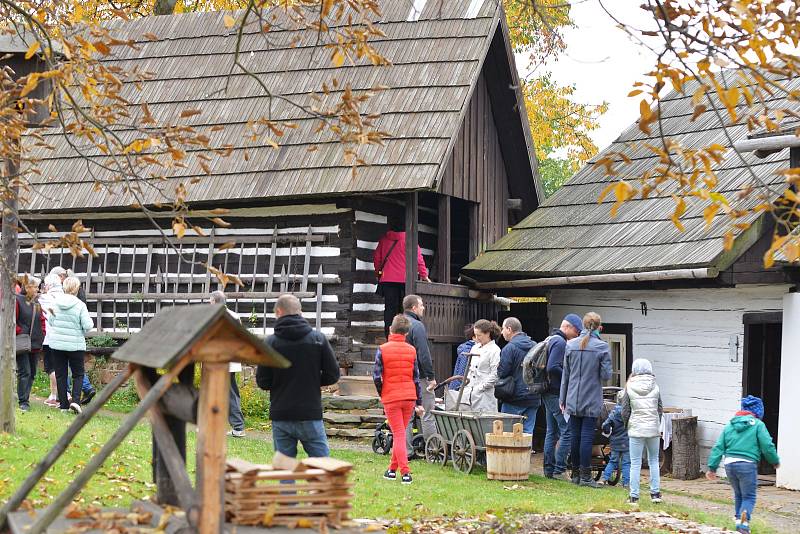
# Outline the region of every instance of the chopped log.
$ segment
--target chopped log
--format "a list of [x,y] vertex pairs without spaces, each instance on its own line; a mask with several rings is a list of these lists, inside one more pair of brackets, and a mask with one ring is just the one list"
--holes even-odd
[[123,420],[117,430],[95,456],[92,457],[83,469],[73,480],[65,490],[55,498],[51,504],[38,516],[36,521],[31,527],[29,534],[42,534],[53,521],[80,491],[104,462],[122,442],[151,407],[155,405],[166,390],[171,386],[173,381],[181,371],[191,360],[191,355],[185,355],[176,364],[155,383],[153,387],[130,414]]
[[25,480],[19,488],[0,509],[0,530],[4,527],[8,514],[16,510],[27,497],[41,479],[66,450],[78,433],[101,408],[121,385],[125,383],[132,374],[133,368],[129,365],[123,372],[119,374],[107,385],[102,389],[89,405],[83,408],[82,413],[75,419],[67,430]]
[[672,424],[672,476],[677,479],[684,480],[692,480],[698,478],[700,474],[697,441],[696,437],[697,427],[697,416],[674,418]]

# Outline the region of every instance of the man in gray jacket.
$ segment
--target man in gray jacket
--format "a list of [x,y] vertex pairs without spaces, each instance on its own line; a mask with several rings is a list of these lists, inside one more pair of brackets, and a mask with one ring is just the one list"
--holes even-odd
[[[425,411],[422,417],[422,431],[425,439],[436,433],[435,419],[431,412],[435,405],[435,395],[434,390],[437,384],[434,373],[430,348],[428,344],[427,333],[425,326],[421,320],[424,315],[425,308],[422,298],[417,295],[409,294],[403,300],[404,315],[411,320],[411,328],[405,340],[416,349],[422,395],[422,405]],[[412,437],[413,419],[407,430],[406,440],[409,459],[414,459]]]
[[580,476],[573,471],[572,481],[589,487],[601,487],[591,478],[591,462],[593,441],[597,419],[601,415],[603,406],[602,389],[603,383],[612,377],[612,366],[608,344],[599,337],[602,329],[600,315],[590,312],[583,319],[584,328],[579,337],[568,341],[564,359],[562,380],[559,399],[561,408],[569,419],[571,438],[571,453],[573,470],[578,457],[580,461]]

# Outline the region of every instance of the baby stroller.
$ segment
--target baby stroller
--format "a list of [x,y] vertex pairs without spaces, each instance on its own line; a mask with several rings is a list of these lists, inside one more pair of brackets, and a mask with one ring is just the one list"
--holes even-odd
[[[372,449],[375,454],[387,455],[391,452],[393,441],[393,435],[387,421],[385,421],[377,425],[372,442]],[[412,443],[412,449],[407,453],[411,456],[419,458],[425,458],[425,440],[422,430],[421,418],[415,412],[412,418],[412,428],[413,436]],[[436,386],[434,394],[454,380],[463,377],[451,377]],[[439,410],[445,409],[437,396],[435,408]]]
[[[615,387],[603,387],[603,408],[601,412],[601,416],[597,420],[593,442],[593,447],[592,462],[591,466],[595,481],[600,480],[603,472],[611,459],[611,451],[610,440],[608,436],[604,435],[601,428],[602,424],[608,416],[616,407],[616,399],[617,393],[623,388]],[[616,470],[609,476],[608,484],[612,486],[616,485],[619,481],[621,477],[621,466],[618,466]]]

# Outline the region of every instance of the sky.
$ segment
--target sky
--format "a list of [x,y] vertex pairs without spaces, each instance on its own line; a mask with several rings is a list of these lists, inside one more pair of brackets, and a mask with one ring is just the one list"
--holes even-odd
[[[602,8],[599,0],[575,0],[569,14],[577,26],[564,31],[567,50],[559,56],[558,60],[545,65],[559,85],[575,85],[574,101],[589,104],[609,103],[609,109],[599,120],[600,128],[590,134],[599,149],[605,148],[628,126],[637,119],[640,96],[636,98],[627,97],[635,82],[645,80],[645,73],[651,70],[654,64],[654,55],[633,41]],[[606,7],[622,22],[640,28],[654,24],[648,14],[639,8],[643,0],[603,0]],[[524,53],[516,57],[519,72],[523,76],[530,73],[528,58]]]

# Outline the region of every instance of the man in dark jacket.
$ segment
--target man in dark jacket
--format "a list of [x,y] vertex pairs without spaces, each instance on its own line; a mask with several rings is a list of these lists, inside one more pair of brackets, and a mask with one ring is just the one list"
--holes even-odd
[[[431,412],[435,406],[435,395],[434,390],[437,384],[434,373],[432,359],[425,326],[421,320],[424,315],[425,308],[422,298],[416,295],[410,294],[403,299],[404,315],[411,320],[411,328],[405,340],[416,349],[422,393],[422,404],[424,411],[422,418],[422,431],[425,439],[436,433],[435,419]],[[414,458],[412,441],[413,436],[411,431],[413,424],[413,419],[406,432],[407,450],[410,458]]]
[[290,361],[292,365],[284,370],[261,366],[257,368],[256,380],[259,387],[270,392],[270,417],[275,451],[296,458],[298,440],[302,443],[304,449],[311,458],[329,456],[329,449],[322,417],[322,408],[320,387],[337,383],[340,375],[338,363],[330,344],[323,334],[312,329],[307,320],[301,316],[301,302],[293,295],[283,295],[278,298],[274,308],[277,319],[273,335],[267,338],[267,343]]
[[530,392],[522,376],[522,362],[529,351],[535,346],[535,342],[523,332],[521,323],[516,317],[508,317],[503,322],[501,333],[507,343],[501,351],[499,364],[497,370],[498,379],[513,376],[515,386],[514,395],[511,399],[502,403],[501,412],[525,416],[526,418],[523,423],[523,432],[533,434],[537,412],[541,403],[541,398],[539,394]]
[[567,341],[578,337],[582,328],[582,319],[577,315],[570,312],[563,320],[559,328],[552,331],[548,345],[548,353],[547,370],[550,387],[543,396],[544,409],[546,416],[547,428],[544,447],[544,475],[548,478],[556,478],[569,481],[566,462],[570,451],[571,443],[570,431],[559,405],[560,386],[562,381],[563,361]]

